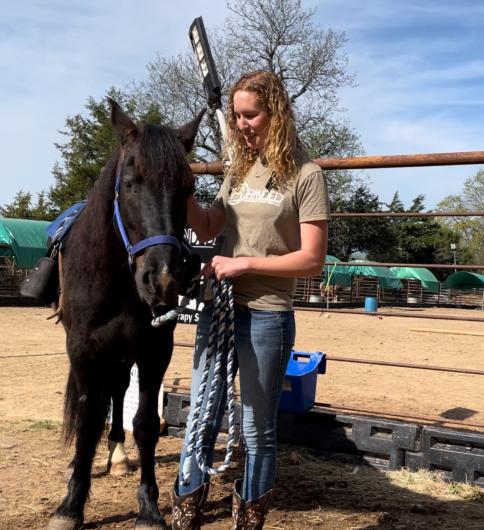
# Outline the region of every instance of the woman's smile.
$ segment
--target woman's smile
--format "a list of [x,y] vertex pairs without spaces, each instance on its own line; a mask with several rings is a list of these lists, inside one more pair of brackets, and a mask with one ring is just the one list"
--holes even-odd
[[234,93],[233,99],[234,107],[234,111],[237,121],[237,127],[242,134],[248,146],[259,151],[263,150],[267,136],[270,124],[270,116],[266,109],[259,100],[256,93],[252,91],[241,90]]

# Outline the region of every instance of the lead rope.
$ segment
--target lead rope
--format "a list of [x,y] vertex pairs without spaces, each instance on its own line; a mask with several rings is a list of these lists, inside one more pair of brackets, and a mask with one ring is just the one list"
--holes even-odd
[[197,274],[191,281],[187,289],[185,294],[179,304],[176,308],[169,311],[165,314],[152,319],[151,324],[154,327],[160,327],[164,323],[168,321],[177,319],[179,314],[182,313],[185,308],[189,303],[192,297],[191,296],[198,286],[200,281],[201,275]]
[[[192,462],[192,456],[195,452],[196,462],[203,473],[213,475],[221,473],[227,469],[231,462],[235,437],[234,370],[235,346],[233,289],[232,282],[228,280],[217,281],[213,278],[209,278],[214,295],[214,307],[207,350],[206,360],[199,388],[198,396],[194,407],[187,444],[187,451],[182,470],[182,483],[187,485],[190,481]],[[224,462],[217,468],[209,466],[206,461],[206,455],[203,450],[203,443],[207,438],[207,429],[216,395],[223,388],[222,371],[224,362],[226,362],[227,399],[229,424],[227,446]],[[204,414],[200,417],[204,397],[209,376],[212,358],[215,358],[212,378]]]

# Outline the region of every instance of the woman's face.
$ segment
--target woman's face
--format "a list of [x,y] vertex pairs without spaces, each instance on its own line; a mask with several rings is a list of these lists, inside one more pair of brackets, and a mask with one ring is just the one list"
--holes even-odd
[[256,93],[252,91],[239,90],[234,93],[233,99],[234,111],[236,118],[236,124],[243,136],[247,145],[251,148],[259,151],[263,151],[270,124],[270,117],[266,108],[258,99]]

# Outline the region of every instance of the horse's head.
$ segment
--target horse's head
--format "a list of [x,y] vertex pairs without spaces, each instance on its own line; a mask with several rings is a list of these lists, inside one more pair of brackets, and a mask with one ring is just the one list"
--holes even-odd
[[117,219],[119,232],[125,231],[124,242],[129,242],[135,265],[135,280],[139,296],[159,315],[176,306],[182,271],[182,243],[186,217],[186,200],[194,191],[194,178],[186,159],[187,153],[191,150],[203,112],[193,121],[176,130],[161,125],[146,125],[137,127],[114,100],[109,99],[111,107],[111,121],[119,137],[121,146],[117,170]]

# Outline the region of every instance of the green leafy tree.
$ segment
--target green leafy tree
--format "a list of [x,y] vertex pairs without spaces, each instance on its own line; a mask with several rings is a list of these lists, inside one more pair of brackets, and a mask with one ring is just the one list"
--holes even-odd
[[[396,242],[395,246],[388,249],[383,255],[381,261],[386,261],[406,263],[450,264],[453,260],[450,245],[457,237],[454,231],[448,227],[443,226],[438,219],[431,217],[396,217],[389,220]],[[423,212],[425,208],[423,195],[418,195],[413,201],[410,207],[406,210],[397,192],[387,207],[389,211],[416,213]],[[434,270],[435,274],[441,278],[449,274],[449,271]]]
[[[330,224],[329,253],[347,261],[356,253],[362,254],[368,259],[381,262],[412,263],[452,263],[453,259],[450,249],[450,243],[456,240],[456,232],[430,217],[411,217],[339,218],[335,217]],[[366,185],[357,186],[349,197],[333,201],[332,211],[353,212],[381,212],[384,205],[385,211],[417,213],[424,211],[424,198],[421,194],[415,198],[410,207],[406,210],[396,191],[389,205],[380,203],[377,195],[371,193]],[[436,271],[436,275],[443,279],[450,271]]]
[[[225,105],[228,90],[242,73],[257,69],[270,70],[280,77],[286,85],[295,109],[299,133],[313,158],[337,156],[351,156],[362,152],[357,134],[341,116],[337,92],[343,87],[352,85],[354,79],[348,72],[348,62],[344,47],[347,39],[344,33],[321,29],[315,22],[313,10],[303,8],[300,0],[235,0],[226,2],[231,14],[223,24],[223,29],[207,28],[212,51],[222,86],[222,98]],[[132,93],[142,105],[157,104],[169,121],[178,124],[188,121],[207,104],[194,55],[191,50],[174,57],[157,57],[148,67],[147,80],[132,85]],[[210,110],[197,139],[195,160],[206,161],[220,158],[223,141],[215,114]],[[352,181],[351,173],[343,171],[327,172],[331,195],[343,195]],[[198,189],[206,189],[205,197],[208,201],[215,190],[213,178],[198,178]]]
[[54,217],[54,213],[51,208],[47,199],[44,190],[37,195],[37,200],[33,205],[32,200],[32,193],[20,190],[15,196],[12,202],[1,207],[0,208],[0,215],[4,217],[11,218],[38,220],[52,220]]
[[[85,199],[89,191],[118,143],[117,139],[111,125],[109,108],[106,97],[97,102],[94,98],[89,98],[86,105],[87,115],[78,114],[66,119],[66,130],[62,133],[67,139],[66,143],[56,145],[60,152],[62,159],[62,164],[58,163],[54,166],[53,172],[56,183],[49,191],[48,197],[53,209],[58,212],[62,211],[77,201]],[[162,122],[162,117],[156,105],[144,108],[140,110],[135,100],[122,92],[113,88],[109,92],[109,96],[116,100],[127,112],[134,119],[140,122],[147,121],[157,123]]]
[[[453,230],[456,235],[453,242],[457,247],[458,262],[471,264],[484,265],[484,217],[447,217],[441,219],[441,224]],[[484,170],[479,170],[474,176],[467,179],[464,184],[463,190],[461,195],[450,195],[444,198],[436,207],[440,211],[449,213],[456,212],[477,212],[484,213]]]
[[[357,134],[342,117],[337,93],[341,88],[353,85],[353,78],[348,72],[348,61],[345,51],[346,37],[344,33],[320,28],[315,21],[314,10],[303,8],[300,0],[234,0],[227,3],[231,14],[223,25],[223,29],[209,28],[208,34],[222,86],[222,97],[225,104],[228,89],[241,74],[250,70],[262,68],[275,72],[285,83],[295,108],[299,133],[313,158],[337,156],[351,156],[362,152]],[[64,133],[66,142],[57,144],[61,159],[53,168],[55,182],[44,198],[51,212],[60,212],[73,203],[86,197],[115,145],[115,139],[111,129],[106,101],[89,98],[86,105],[86,112],[67,117]],[[124,91],[112,88],[109,93],[138,121],[161,121],[175,127],[190,120],[207,104],[194,55],[187,40],[187,52],[174,57],[157,57],[147,68],[147,79],[142,82],[134,82]],[[211,110],[207,115],[197,139],[193,161],[206,161],[221,158],[222,137],[215,113]],[[347,197],[356,181],[350,172],[332,171],[327,174],[332,197]],[[203,203],[209,204],[218,189],[220,179],[202,175],[197,180],[197,196]]]
[[[334,217],[329,225],[329,246],[328,253],[348,262],[355,253],[361,253],[369,259],[379,261],[385,250],[396,245],[396,239],[387,218]],[[377,195],[371,193],[366,185],[358,185],[348,198],[333,198],[331,210],[351,213],[376,212],[380,211],[380,203]]]

